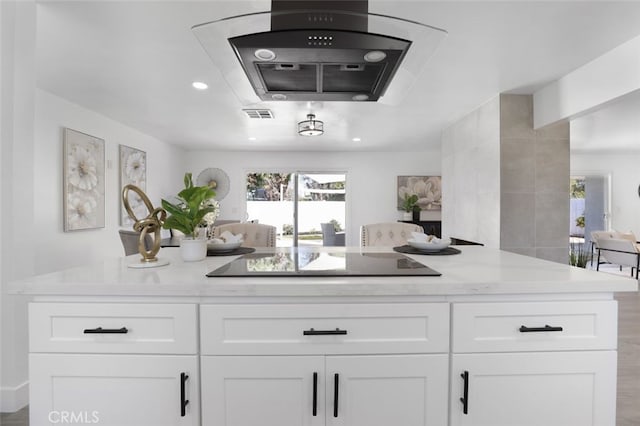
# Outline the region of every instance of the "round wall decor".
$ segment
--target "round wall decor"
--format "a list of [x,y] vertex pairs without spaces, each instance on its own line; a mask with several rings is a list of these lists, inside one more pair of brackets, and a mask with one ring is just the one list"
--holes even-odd
[[230,180],[226,172],[219,168],[208,168],[201,171],[196,180],[197,186],[210,186],[216,193],[215,200],[220,201],[227,195],[230,189]]

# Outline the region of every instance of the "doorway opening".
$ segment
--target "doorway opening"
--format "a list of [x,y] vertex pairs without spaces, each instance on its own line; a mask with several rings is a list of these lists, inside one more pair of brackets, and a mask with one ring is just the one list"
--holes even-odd
[[606,230],[610,229],[609,208],[610,204],[609,177],[595,174],[576,174],[570,177],[570,228],[570,260],[582,253],[584,258],[592,258],[591,232]]

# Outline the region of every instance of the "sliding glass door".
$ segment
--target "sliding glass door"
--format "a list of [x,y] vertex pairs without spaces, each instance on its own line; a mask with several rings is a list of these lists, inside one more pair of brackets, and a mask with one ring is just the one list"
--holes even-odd
[[[295,211],[297,225],[295,237],[296,245],[300,246],[317,245],[344,245],[344,232],[346,213],[345,205],[346,199],[346,173],[298,172]],[[325,224],[333,225],[333,231],[329,230],[330,226]]]
[[269,172],[265,173],[248,173],[246,181],[247,187],[247,219],[276,226],[277,230],[277,246],[344,245],[346,216],[345,201],[346,203],[346,173],[302,172]]

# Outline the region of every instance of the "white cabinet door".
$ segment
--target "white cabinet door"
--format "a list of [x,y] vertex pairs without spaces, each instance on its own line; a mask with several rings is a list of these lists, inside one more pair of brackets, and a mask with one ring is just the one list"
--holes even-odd
[[[576,351],[572,352],[540,353],[467,354],[453,354],[451,385],[451,426],[613,426],[615,422],[616,380],[616,351]],[[462,376],[467,371],[466,414],[464,412],[465,380]]]
[[324,378],[324,356],[202,356],[201,361],[202,385],[202,426],[324,426],[325,421]]
[[80,424],[98,424],[102,426],[195,426],[199,424],[198,368],[196,356],[57,354],[30,354],[30,426],[71,423]]
[[448,355],[444,354],[428,355],[349,356],[329,356],[326,360],[327,382],[327,426],[441,426],[447,424],[448,399],[447,395]]

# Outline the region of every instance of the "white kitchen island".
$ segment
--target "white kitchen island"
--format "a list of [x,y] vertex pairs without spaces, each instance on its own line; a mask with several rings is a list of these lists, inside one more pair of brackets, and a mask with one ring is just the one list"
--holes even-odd
[[[448,425],[535,426],[615,426],[617,331],[617,305],[612,293],[638,290],[637,281],[477,246],[459,246],[461,254],[449,256],[406,255],[443,274],[437,277],[205,277],[207,273],[236,258],[218,256],[194,263],[182,263],[177,249],[163,249],[159,255],[172,261],[169,266],[146,269],[127,268],[138,256],[107,260],[99,264],[43,275],[13,283],[11,292],[30,296],[30,421],[32,426],[55,424],[63,417],[108,426],[181,425],[233,426],[439,426]],[[322,259],[334,260],[346,251],[375,255],[385,248],[317,248]]]

